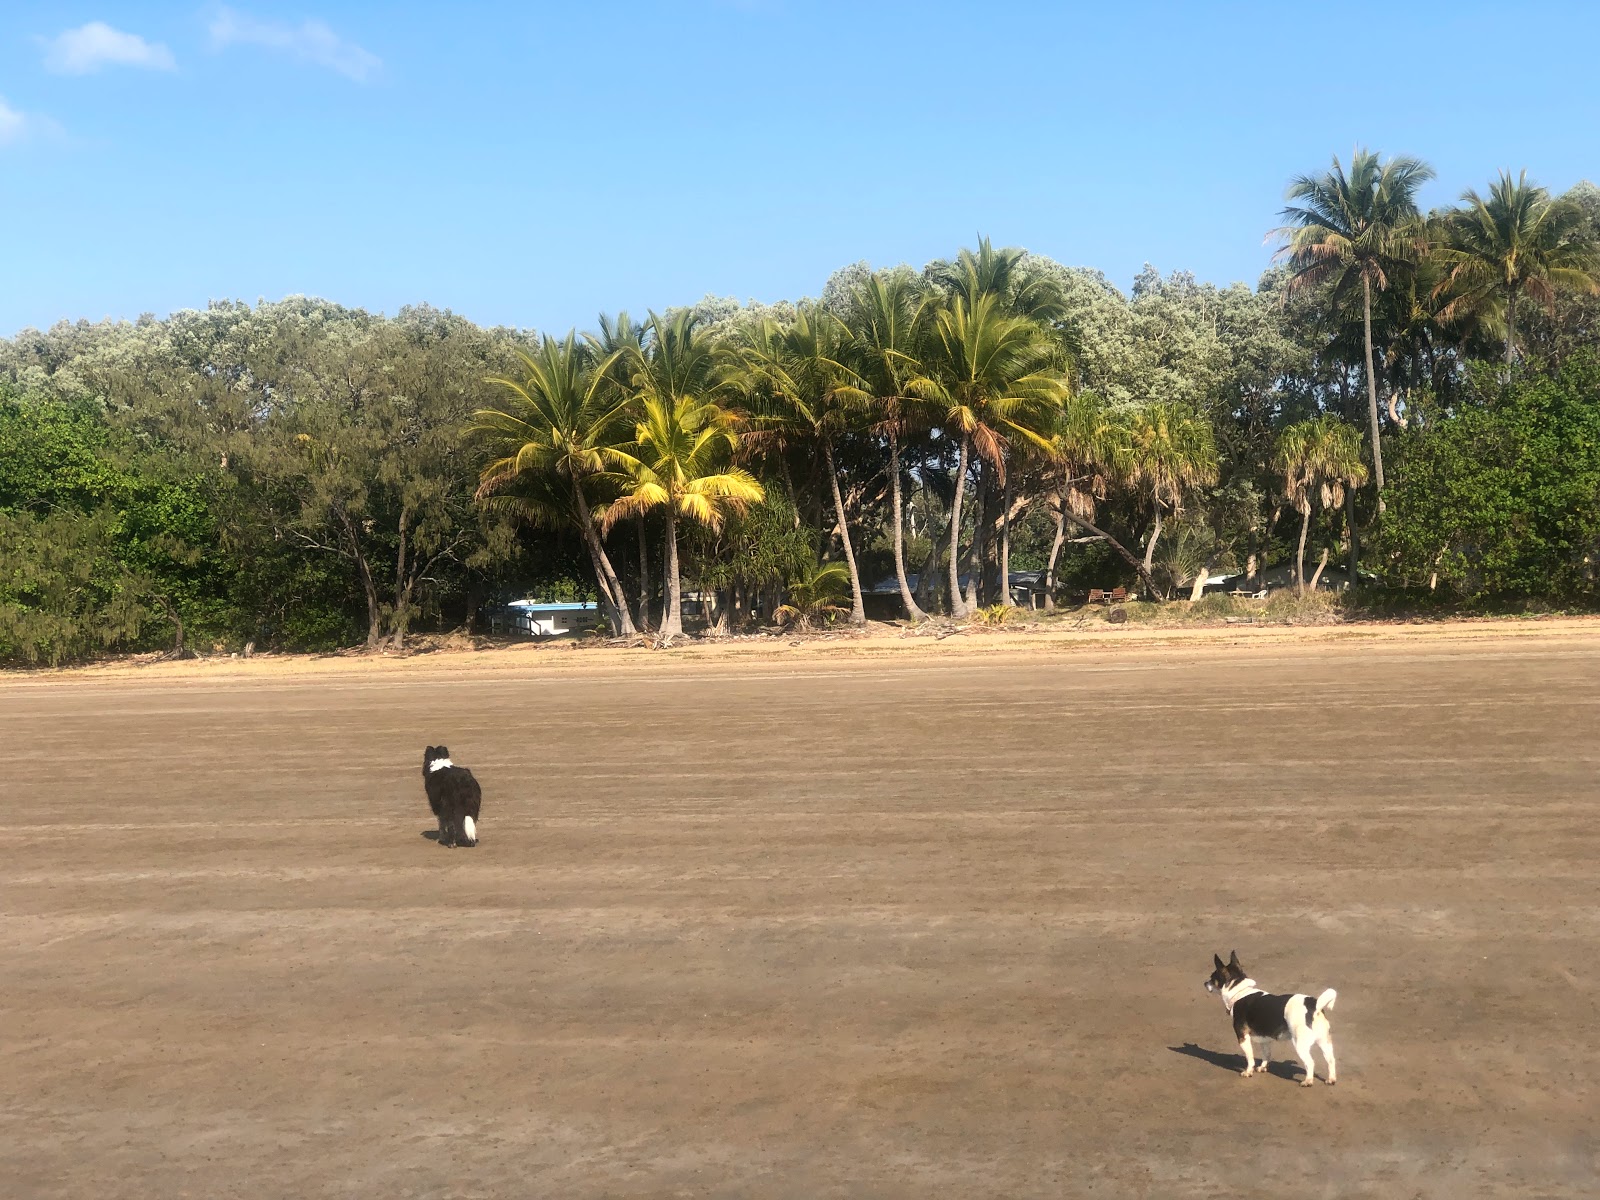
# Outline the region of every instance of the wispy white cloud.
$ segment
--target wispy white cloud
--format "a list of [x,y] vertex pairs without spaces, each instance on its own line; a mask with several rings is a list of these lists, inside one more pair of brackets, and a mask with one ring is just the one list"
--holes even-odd
[[164,44],[148,42],[138,35],[117,30],[102,22],[95,21],[66,31],[51,39],[43,39],[46,48],[45,65],[51,71],[62,74],[79,75],[93,73],[108,65],[129,66],[148,69],[171,70],[177,65],[171,52]]
[[301,61],[327,68],[358,82],[366,82],[378,72],[382,64],[379,58],[362,47],[339,36],[325,22],[309,18],[297,26],[260,20],[228,8],[222,8],[211,22],[209,29],[213,48],[222,49],[236,45],[252,45],[287,54]]
[[3,97],[0,97],[0,146],[4,146],[20,140],[27,134],[30,122],[26,115],[10,106]]

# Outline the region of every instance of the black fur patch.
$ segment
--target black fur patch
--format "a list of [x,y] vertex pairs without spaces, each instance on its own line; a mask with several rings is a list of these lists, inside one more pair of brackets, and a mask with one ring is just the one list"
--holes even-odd
[[1290,1036],[1286,1013],[1293,996],[1257,993],[1240,998],[1235,1004],[1232,1013],[1235,1036],[1242,1041],[1246,1031],[1258,1037],[1282,1040]]
[[475,839],[468,839],[465,832],[465,818],[470,816],[476,824],[479,819],[481,804],[481,788],[469,769],[453,765],[436,770],[430,770],[430,763],[451,757],[446,746],[430,747],[425,750],[423,775],[430,808],[439,821],[439,843],[446,847],[476,845]]

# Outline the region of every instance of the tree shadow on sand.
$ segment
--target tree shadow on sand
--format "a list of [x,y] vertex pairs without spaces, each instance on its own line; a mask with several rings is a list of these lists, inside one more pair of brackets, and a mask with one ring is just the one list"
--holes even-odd
[[[1231,1054],[1208,1050],[1189,1042],[1181,1046],[1168,1046],[1170,1051],[1196,1059],[1227,1070],[1237,1075],[1244,1069],[1245,1063],[1243,1056],[1237,1053]],[[1269,1064],[1268,1073],[1277,1077],[1296,1081],[1302,1073],[1297,1063],[1275,1060]]]

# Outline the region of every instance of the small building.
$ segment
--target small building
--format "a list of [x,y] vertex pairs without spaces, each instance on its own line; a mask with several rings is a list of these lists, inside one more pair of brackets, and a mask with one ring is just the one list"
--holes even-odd
[[505,632],[524,635],[539,639],[585,632],[595,627],[603,618],[596,603],[587,601],[555,602],[538,602],[522,600],[508,603],[501,614],[496,614],[495,623]]

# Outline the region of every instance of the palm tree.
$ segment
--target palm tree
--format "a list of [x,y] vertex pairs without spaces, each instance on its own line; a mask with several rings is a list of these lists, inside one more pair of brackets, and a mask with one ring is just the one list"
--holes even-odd
[[1055,424],[1070,389],[1058,367],[1058,348],[1038,321],[1005,313],[996,294],[986,293],[970,304],[959,294],[934,313],[925,364],[927,372],[905,384],[907,392],[944,409],[941,423],[946,434],[960,439],[950,521],[949,574],[952,616],[969,616],[971,607],[959,588],[959,539],[966,472],[974,454],[1005,482],[1009,449],[1017,442],[1050,454]]
[[1026,251],[1015,247],[995,250],[987,237],[981,237],[977,251],[963,248],[955,259],[934,263],[928,269],[928,278],[948,295],[963,299],[970,307],[982,296],[994,296],[1004,311],[1010,315],[1031,317],[1047,325],[1059,321],[1066,313],[1065,298],[1058,283],[1047,276],[1029,269]]
[[1323,175],[1295,177],[1286,194],[1293,203],[1281,212],[1288,224],[1274,233],[1288,239],[1282,251],[1293,269],[1288,291],[1328,282],[1334,304],[1345,303],[1358,287],[1361,293],[1371,449],[1380,512],[1384,510],[1384,482],[1372,330],[1372,292],[1387,289],[1394,275],[1417,263],[1426,250],[1427,238],[1415,198],[1420,186],[1435,175],[1431,167],[1418,159],[1400,156],[1381,163],[1377,154],[1358,149],[1353,153],[1348,176],[1335,155],[1331,170]]
[[[576,526],[590,555],[600,595],[615,636],[635,633],[624,591],[596,528],[590,490],[625,460],[618,447],[627,440],[630,429],[625,398],[605,385],[610,359],[600,359],[571,332],[563,339],[543,337],[533,355],[518,349],[524,378],[492,377],[488,380],[509,392],[503,408],[477,411],[471,432],[483,438],[493,456],[480,471],[479,499],[520,491],[506,497],[524,516],[542,524],[566,522]],[[554,484],[546,489],[534,481],[542,478]]]
[[1486,199],[1470,188],[1461,196],[1466,207],[1447,214],[1442,223],[1444,242],[1435,253],[1448,270],[1436,291],[1452,295],[1441,315],[1447,320],[1463,315],[1503,319],[1505,330],[1505,362],[1509,367],[1516,358],[1516,305],[1525,295],[1553,314],[1558,287],[1600,294],[1600,254],[1589,219],[1580,206],[1567,199],[1553,199],[1545,189],[1528,183],[1525,170],[1514,182],[1508,172],[1502,172]]
[[1346,487],[1359,487],[1367,477],[1357,435],[1350,427],[1331,415],[1289,425],[1280,436],[1274,462],[1284,472],[1286,497],[1302,517],[1302,528],[1298,544],[1296,577],[1298,593],[1305,595],[1305,551],[1314,502],[1319,501],[1324,510],[1343,504]]
[[904,436],[933,424],[934,417],[929,405],[907,391],[907,381],[923,373],[916,357],[922,300],[913,281],[901,273],[877,273],[865,277],[848,297],[846,321],[851,331],[850,362],[869,396],[877,430],[888,439],[893,529],[892,542],[897,584],[908,619],[918,622],[926,619],[909,586],[904,553],[904,505],[901,472],[901,447]]
[[780,626],[793,625],[800,630],[809,631],[819,622],[848,611],[840,604],[849,581],[845,565],[835,562],[814,564],[808,573],[788,583],[788,602],[774,610],[774,619]]
[[1182,402],[1151,401],[1133,410],[1129,415],[1120,472],[1131,485],[1146,492],[1154,512],[1153,527],[1146,546],[1142,573],[1148,581],[1165,513],[1181,514],[1185,495],[1195,488],[1216,482],[1220,465],[1211,422]]
[[[613,364],[609,373],[622,397],[630,396],[625,375],[626,351],[642,348],[644,329],[633,321],[625,309],[613,317],[601,312],[598,318],[598,332],[585,333],[584,337],[598,357]],[[651,627],[651,606],[652,588],[646,516],[641,513],[635,520],[638,549],[638,624],[640,629],[647,630]]]
[[615,479],[623,493],[601,512],[602,527],[659,508],[665,513],[666,603],[660,633],[663,639],[683,635],[677,523],[681,517],[717,530],[727,512],[739,513],[765,497],[761,485],[745,470],[729,465],[738,441],[733,416],[715,401],[720,388],[715,357],[707,340],[697,337],[693,315],[682,310],[666,319],[651,313],[641,345],[624,351],[624,368],[632,394],[635,423],[632,443],[621,449]]
[[866,408],[868,398],[853,371],[843,362],[850,333],[841,319],[816,305],[804,304],[786,326],[767,317],[734,348],[733,385],[747,397],[751,441],[757,444],[766,436],[776,436],[780,445],[798,434],[822,448],[852,592],[851,622],[860,625],[866,621],[860,577],[834,458],[834,442],[853,427],[856,419]]

